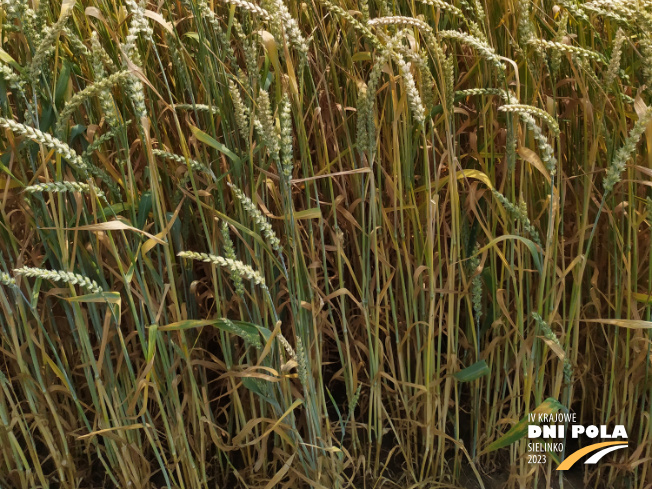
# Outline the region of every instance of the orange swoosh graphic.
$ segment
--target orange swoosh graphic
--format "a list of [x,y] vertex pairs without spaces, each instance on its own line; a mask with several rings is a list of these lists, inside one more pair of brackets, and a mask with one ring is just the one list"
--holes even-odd
[[627,442],[617,441],[612,442],[604,442],[591,445],[578,450],[565,459],[559,466],[556,470],[567,470],[571,468],[579,459],[588,454],[595,451],[605,447],[616,445],[627,445]]

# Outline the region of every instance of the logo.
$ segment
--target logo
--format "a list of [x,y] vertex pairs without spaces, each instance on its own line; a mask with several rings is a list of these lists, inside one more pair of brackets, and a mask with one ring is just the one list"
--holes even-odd
[[586,446],[566,456],[556,469],[561,471],[570,470],[581,458],[590,455],[583,464],[597,464],[605,455],[628,446],[626,428],[622,425],[616,425],[612,430],[606,425],[587,425],[577,424],[576,413],[558,413],[554,414],[540,413],[531,413],[528,418],[528,463],[546,463],[548,454],[557,461],[564,451],[567,438],[575,440],[587,438],[592,439],[599,438],[604,440],[609,439],[614,441],[604,441]]

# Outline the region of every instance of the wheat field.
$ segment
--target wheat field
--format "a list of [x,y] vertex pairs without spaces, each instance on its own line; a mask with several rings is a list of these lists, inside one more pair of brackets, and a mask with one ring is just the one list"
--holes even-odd
[[[251,0],[0,0],[0,488],[365,488],[652,488],[652,4],[649,0]],[[563,452],[548,451],[544,463],[531,464],[526,424],[529,413],[574,413],[583,425],[624,426],[629,444],[594,465],[580,463],[566,473],[555,470],[568,453],[596,440],[569,441]]]

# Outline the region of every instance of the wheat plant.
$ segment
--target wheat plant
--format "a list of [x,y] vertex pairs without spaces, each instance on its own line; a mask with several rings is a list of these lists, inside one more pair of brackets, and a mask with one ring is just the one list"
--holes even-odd
[[[652,4],[648,1],[296,0],[0,0],[0,487],[19,488],[445,488],[650,488],[652,484]],[[527,415],[548,410],[575,413],[580,424],[625,426],[629,447],[567,473],[554,470],[570,451],[595,441],[568,442],[563,452],[548,451],[545,463],[530,464],[526,433]]]

